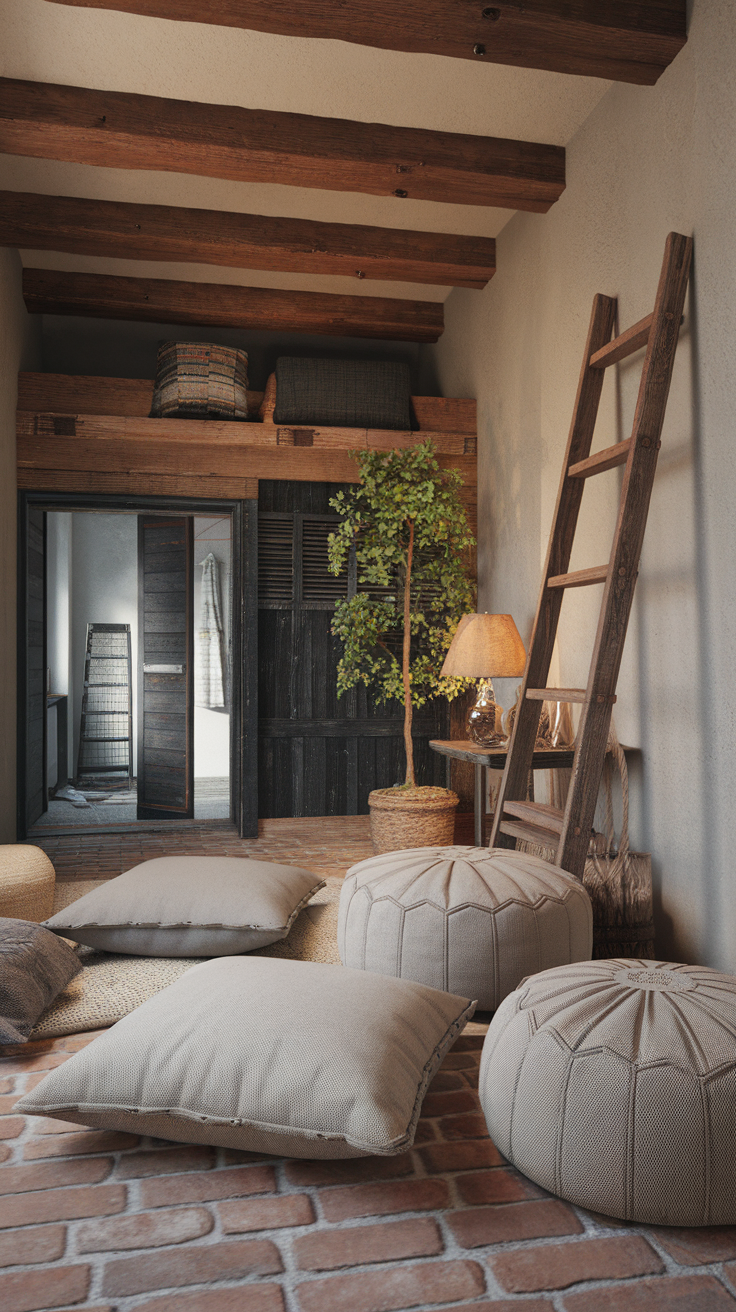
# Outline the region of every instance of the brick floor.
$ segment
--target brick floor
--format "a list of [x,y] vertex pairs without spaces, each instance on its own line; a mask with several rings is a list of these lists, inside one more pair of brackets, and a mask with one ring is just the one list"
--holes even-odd
[[374,855],[369,833],[369,817],[356,817],[260,820],[258,839],[241,839],[233,826],[201,826],[152,832],[134,830],[109,834],[99,833],[39,836],[28,841],[45,851],[53,863],[59,880],[109,879],[145,860],[172,854],[244,856],[302,865],[326,875],[343,875],[349,866]]
[[[11,1151],[0,1167],[0,1305],[4,1312],[78,1309],[82,1312],[326,1312],[396,1312],[473,1307],[480,1312],[660,1312],[736,1312],[736,1227],[690,1231],[616,1224],[546,1196],[506,1164],[486,1136],[445,1138],[446,1117],[437,1101],[449,1073],[459,1078],[477,1117],[477,1070],[483,1038],[461,1036],[429,1095],[418,1146],[399,1157],[333,1162],[288,1161],[221,1149],[171,1145],[129,1135],[84,1129],[47,1118],[25,1118],[21,1132],[3,1142]],[[6,1119],[28,1080],[64,1060],[94,1035],[29,1044],[27,1053],[0,1058],[0,1078],[12,1086],[2,1105]],[[38,1156],[44,1143],[50,1156]]]
[[[49,1118],[19,1118],[12,1110],[18,1096],[95,1036],[49,1040],[11,1051],[0,1062],[0,1309],[4,1312],[334,1312],[429,1312],[462,1307],[481,1312],[707,1312],[736,1312],[736,1227],[691,1230],[624,1225],[552,1199],[506,1164],[487,1136],[476,1093],[482,1035],[460,1037],[429,1090],[414,1149],[398,1157],[329,1162],[278,1159],[224,1149],[168,1144],[122,1133],[90,1130]],[[243,853],[294,861],[337,874],[370,852],[365,821],[265,822],[258,840],[243,841],[221,829],[180,832],[175,850]],[[173,846],[171,835],[125,834],[44,839],[61,878],[105,877]]]

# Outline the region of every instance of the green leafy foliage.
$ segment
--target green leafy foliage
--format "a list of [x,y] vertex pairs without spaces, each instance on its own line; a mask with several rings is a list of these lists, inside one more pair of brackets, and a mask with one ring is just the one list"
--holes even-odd
[[[372,689],[380,700],[404,699],[407,727],[413,706],[419,707],[440,694],[452,698],[468,685],[468,679],[441,679],[439,672],[460,617],[474,608],[474,586],[467,572],[467,551],[474,543],[459,495],[462,478],[457,470],[441,471],[430,439],[419,445],[398,450],[353,452],[363,480],[347,493],[340,492],[329,504],[341,517],[339,528],[328,539],[329,565],[335,575],[344,568],[351,549],[355,548],[358,586],[356,596],[336,602],[332,630],[344,646],[338,669],[338,693],[361,683]],[[410,567],[409,660],[404,662],[404,587]],[[413,782],[413,762],[407,760],[407,782]]]

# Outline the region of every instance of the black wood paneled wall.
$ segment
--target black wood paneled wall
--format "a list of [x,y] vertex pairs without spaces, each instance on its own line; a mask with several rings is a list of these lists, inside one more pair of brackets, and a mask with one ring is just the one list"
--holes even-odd
[[[403,707],[398,703],[376,703],[362,686],[338,698],[336,684],[340,645],[330,632],[335,600],[355,584],[347,576],[336,579],[327,570],[327,536],[338,520],[328,505],[340,485],[324,483],[294,483],[260,480],[259,489],[259,813],[260,817],[367,814],[369,791],[404,780]],[[415,716],[415,748],[418,783],[444,783],[443,761],[428,746],[430,739],[448,736],[448,703],[437,701]]]

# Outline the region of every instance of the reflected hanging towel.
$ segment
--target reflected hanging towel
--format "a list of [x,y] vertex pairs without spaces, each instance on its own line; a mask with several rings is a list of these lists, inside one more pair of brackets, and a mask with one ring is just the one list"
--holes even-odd
[[225,706],[223,676],[223,632],[219,582],[219,563],[213,554],[209,553],[201,563],[203,570],[200,612],[200,626],[198,632],[198,653],[196,691],[196,704],[211,708],[221,708]]

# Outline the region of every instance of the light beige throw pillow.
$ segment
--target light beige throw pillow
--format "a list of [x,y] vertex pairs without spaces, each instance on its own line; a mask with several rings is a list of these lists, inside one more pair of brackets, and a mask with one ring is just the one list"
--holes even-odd
[[424,1093],[447,1049],[473,1014],[474,1002],[416,984],[322,964],[253,957],[227,957],[199,964],[51,1073],[16,1106],[18,1111],[165,1138],[310,1159],[399,1154],[412,1144]]
[[246,952],[286,937],[297,914],[324,882],[316,873],[296,867],[244,858],[195,856],[157,858],[146,861],[90,892],[46,921],[46,927],[63,936],[99,949],[142,956],[183,957],[209,957]]

